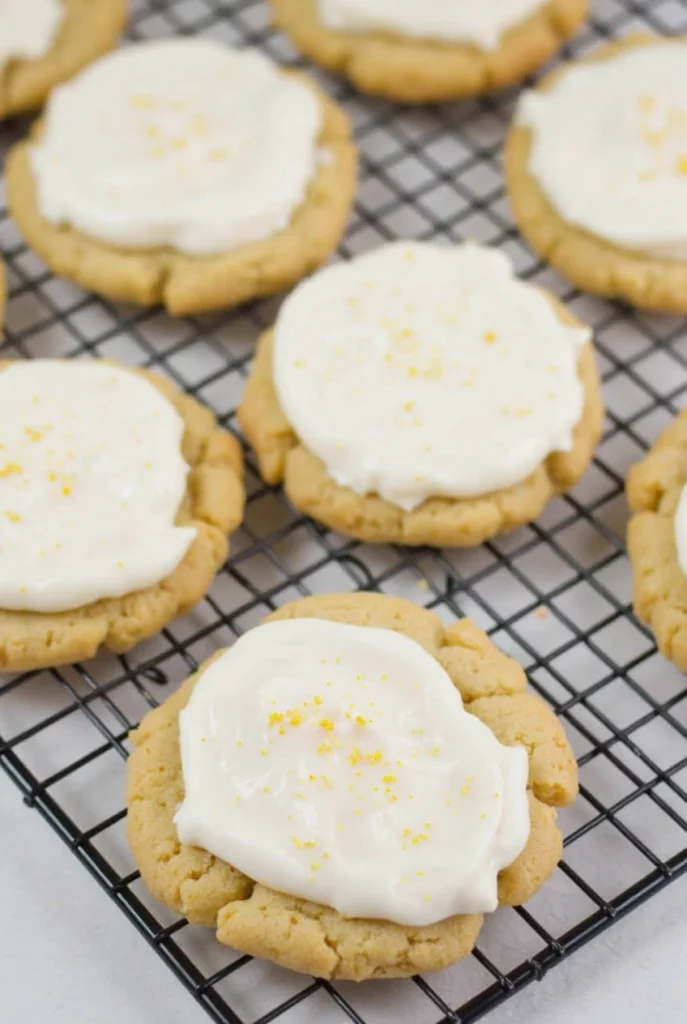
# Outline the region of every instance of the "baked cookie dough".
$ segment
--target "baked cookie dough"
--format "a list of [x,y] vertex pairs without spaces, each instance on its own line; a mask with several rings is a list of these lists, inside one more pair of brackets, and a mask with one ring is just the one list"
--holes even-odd
[[[456,915],[429,925],[409,926],[385,920],[344,916],[324,904],[291,896],[262,885],[204,849],[180,843],[174,818],[186,796],[180,746],[180,713],[187,708],[195,687],[212,668],[221,651],[159,708],[149,713],[131,737],[135,747],[128,768],[128,839],[144,880],[156,897],[195,924],[213,927],[220,942],[295,970],[327,978],[357,980],[407,976],[444,967],[466,956],[474,947],[483,919],[478,913]],[[562,856],[562,841],[554,808],[568,804],[577,794],[577,765],[559,721],[538,697],[525,693],[526,677],[520,665],[502,653],[467,619],[445,628],[437,616],[406,601],[374,594],[316,596],[291,603],[266,619],[271,624],[306,619],[393,631],[419,644],[448,674],[469,713],[484,723],[502,745],[525,747],[529,769],[527,787],[530,827],[522,853],[498,875],[497,896],[499,904],[518,905],[530,898],[547,880]],[[306,704],[302,713],[295,710],[282,717],[281,733],[292,732],[283,739],[307,743],[311,716]],[[343,710],[320,722],[324,748],[335,743],[340,719],[345,751],[347,740]],[[381,762],[382,752],[366,756],[365,739],[352,751],[362,770]],[[388,800],[393,800],[397,786],[403,800],[402,781],[387,777]],[[409,857],[423,849],[420,836],[416,845],[409,840]],[[382,699],[371,678],[367,695]],[[278,712],[273,713],[273,734],[280,729]],[[477,776],[460,790],[467,795]],[[295,814],[293,828],[297,828],[302,816]],[[384,672],[376,686],[384,686]]]
[[[255,451],[263,480],[271,484],[283,483],[288,497],[297,509],[341,533],[366,541],[438,546],[469,546],[535,519],[553,496],[573,486],[586,470],[601,433],[603,408],[590,334],[550,295],[550,305],[536,288],[518,283],[504,254],[474,246],[446,248],[400,243],[319,273],[286,300],[274,328],[261,337],[238,414],[242,430]],[[275,372],[275,343],[283,337],[282,386]],[[311,387],[298,386],[299,374]]]
[[676,664],[682,671],[687,672],[687,498],[684,493],[687,482],[687,409],[664,431],[643,460],[631,468],[627,481],[627,495],[632,514],[628,527],[628,549],[633,571],[633,599],[635,613],[651,628],[661,653]]
[[[134,45],[103,59],[55,93],[30,139],[14,147],[7,160],[8,203],[25,240],[55,271],[100,294],[144,305],[163,303],[171,314],[186,315],[238,304],[277,291],[299,280],[326,260],[341,240],[355,193],[357,160],[345,112],[304,76],[278,71],[257,51],[236,51],[215,41],[185,38]],[[76,124],[84,142],[81,151],[75,152]]]
[[[27,368],[43,374],[38,386],[19,378],[12,385],[14,396],[3,398],[3,425],[0,429],[0,535],[0,672],[14,672],[55,666],[89,658],[101,647],[121,653],[154,634],[205,596],[228,553],[227,536],[241,521],[244,499],[242,456],[237,440],[218,428],[213,414],[156,373],[108,364],[108,380],[79,380],[78,389],[94,387],[93,402],[110,404],[102,442],[92,433],[88,453],[57,410],[62,409],[76,430],[86,413],[82,402],[71,411],[65,400],[72,378],[55,380],[60,367],[101,368],[104,364],[40,361],[0,363],[0,381]],[[111,388],[131,373],[136,383],[135,401],[147,416],[131,417],[118,435]],[[133,534],[131,520],[143,506],[154,509],[156,528],[141,521],[141,536],[150,538],[142,545]],[[171,437],[170,428],[179,439],[176,453],[167,446],[156,460],[157,437]],[[90,556],[76,567],[66,555],[86,543]],[[19,423],[10,420],[8,406],[30,411]],[[136,434],[138,423],[152,425],[148,438]],[[130,579],[158,581],[128,589]],[[98,600],[83,599],[88,592],[112,595]],[[107,538],[98,533],[98,521],[107,523]],[[114,443],[108,446],[105,431],[113,430]],[[83,459],[89,459],[93,467],[81,473]],[[182,495],[176,518],[173,512],[178,494]],[[36,386],[32,400],[26,389]],[[82,520],[84,540],[78,539]],[[52,379],[52,391],[43,385]]]
[[0,118],[41,107],[54,86],[69,79],[78,71],[114,47],[125,22],[128,8],[127,0],[12,0],[0,17],[0,27],[3,31],[0,40],[0,61]]
[[687,38],[638,35],[605,46],[583,60],[554,71],[533,91],[523,95],[506,145],[505,166],[508,191],[516,223],[535,250],[580,288],[658,311],[687,312],[687,147],[687,104],[684,99],[687,82]]
[[[457,39],[447,39],[437,32],[437,38],[423,38],[419,31],[413,36],[378,28],[359,31],[345,31],[327,26],[322,16],[323,0],[271,0],[277,24],[287,33],[297,47],[317,64],[346,76],[362,91],[409,103],[439,102],[504,87],[520,80],[546,62],[579,27],[587,16],[588,0],[542,0],[540,4],[527,3],[528,13],[505,31],[501,38],[484,47]],[[427,4],[416,4],[414,14],[419,23],[426,14]],[[356,16],[366,18],[372,16],[359,1]],[[441,12],[446,20],[451,16],[444,7]],[[465,22],[469,21],[470,13],[461,12]],[[480,22],[484,20],[484,12],[478,14]],[[337,5],[329,0],[332,9]]]

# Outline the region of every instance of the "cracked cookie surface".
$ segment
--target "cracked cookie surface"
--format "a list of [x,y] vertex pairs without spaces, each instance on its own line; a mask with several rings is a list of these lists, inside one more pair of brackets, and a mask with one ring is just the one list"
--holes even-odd
[[[687,313],[687,261],[660,259],[616,245],[573,225],[561,217],[528,169],[531,148],[532,132],[528,127],[515,123],[509,132],[504,157],[507,190],[517,226],[536,252],[580,288],[610,298],[619,298],[644,308],[667,312]],[[639,34],[603,47],[581,62],[565,66],[549,75],[537,86],[537,91],[548,91],[569,68],[579,63],[604,61],[630,48],[662,42],[659,36]]]
[[[317,146],[331,156],[319,162],[303,201],[284,230],[266,240],[245,245],[229,252],[206,256],[189,256],[170,248],[126,249],[108,245],[70,227],[48,223],[41,215],[30,160],[31,139],[19,143],[10,151],[6,167],[9,207],[28,245],[44,259],[52,270],[101,295],[146,306],[162,303],[172,315],[189,315],[220,308],[233,307],[254,298],[270,294],[297,282],[328,259],[343,235],[355,193],[357,176],[357,158],[346,114],[320,90],[310,83],[322,105],[323,118]],[[39,122],[32,134],[36,139],[42,130]]]
[[410,103],[437,102],[504,87],[520,80],[547,61],[579,27],[587,15],[589,0],[543,0],[542,6],[518,26],[506,33],[499,48],[494,52],[482,51],[473,46],[451,42],[413,39],[390,33],[348,33],[329,29],[319,19],[316,0],[271,0],[276,22],[302,52],[316,63],[332,71],[346,75],[359,90]]
[[41,106],[54,86],[70,78],[78,71],[114,47],[125,23],[128,7],[128,0],[63,0],[65,12],[63,21],[52,47],[41,59],[14,59],[0,70],[0,118],[35,109]]
[[687,484],[687,409],[660,436],[643,460],[631,468],[627,481],[627,495],[632,514],[628,527],[628,550],[633,572],[633,601],[635,613],[652,629],[661,653],[676,664],[683,672],[687,672],[687,578],[680,567],[675,534],[675,516],[683,487]]
[[[92,657],[101,646],[118,653],[126,652],[139,642],[152,636],[175,618],[189,610],[207,593],[228,552],[227,536],[242,520],[244,496],[242,452],[236,439],[218,427],[213,412],[179,391],[165,378],[151,371],[126,369],[142,376],[170,401],[184,422],[183,455],[190,468],[185,496],[177,515],[176,524],[195,527],[197,534],[184,558],[170,575],[153,586],[121,597],[102,600],[78,609],[57,613],[0,610],[0,672],[24,671],[67,664]],[[0,373],[7,364],[0,363]]]
[[[128,763],[128,839],[144,880],[157,898],[195,923],[215,928],[219,942],[298,971],[334,979],[401,977],[444,967],[471,953],[482,924],[482,915],[459,915],[426,927],[401,926],[387,921],[344,918],[333,909],[268,889],[201,849],[179,843],[172,818],[184,795],[177,720],[202,672],[214,661],[214,657],[161,706],[148,714],[131,737],[136,747]],[[480,718],[504,745],[524,744],[529,758],[528,795],[532,827],[526,847],[514,863],[499,875],[499,903],[516,906],[530,898],[550,876],[562,855],[562,840],[554,808],[568,804],[577,795],[577,767],[560,722],[538,697],[524,693],[527,681],[520,665],[499,651],[470,620],[460,620],[445,628],[435,614],[403,600],[375,594],[312,596],[285,606],[266,620],[312,617],[356,625],[392,629],[420,643],[445,668],[470,712]]]
[[[585,393],[584,411],[574,433],[574,445],[570,452],[553,452],[527,480],[506,489],[470,499],[430,498],[409,513],[378,496],[362,496],[336,482],[328,473],[323,463],[300,442],[282,411],[273,382],[272,360],[273,332],[268,330],[260,339],[239,411],[240,426],[256,453],[262,477],[269,484],[283,483],[287,496],[297,509],[345,535],[372,542],[393,542],[407,545],[470,546],[536,519],[552,497],[572,487],[587,470],[602,431],[603,405],[592,344],[585,345],[578,362]],[[561,318],[568,323],[579,324],[562,306],[556,305]]]

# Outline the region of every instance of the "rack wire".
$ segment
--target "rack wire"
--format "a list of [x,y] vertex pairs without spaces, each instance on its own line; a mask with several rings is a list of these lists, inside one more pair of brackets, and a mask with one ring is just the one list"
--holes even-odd
[[[552,289],[595,329],[608,411],[605,434],[593,466],[573,492],[554,501],[537,523],[470,551],[415,551],[350,542],[296,514],[278,490],[263,485],[247,452],[249,502],[245,522],[234,538],[231,558],[200,607],[130,654],[0,681],[0,765],[215,1021],[230,1024],[285,1022],[465,1024],[479,1019],[687,870],[687,688],[684,678],[657,654],[651,635],[632,617],[622,489],[626,471],[687,399],[687,328],[681,319],[647,315],[579,294],[535,259],[514,230],[503,192],[499,159],[516,92],[438,108],[405,109],[357,95],[344,83],[318,76],[351,113],[362,155],[361,188],[342,254],[351,255],[393,237],[458,240],[469,236],[504,248],[524,275]],[[288,600],[313,592],[371,589],[410,597],[448,619],[468,613],[527,668],[532,685],[562,717],[580,762],[581,797],[561,815],[566,855],[550,884],[524,908],[500,911],[489,921],[471,958],[433,977],[361,986],[313,981],[236,954],[155,903],[142,886],[124,839],[123,781],[129,729],[208,655]],[[273,320],[277,302],[262,302],[228,314],[172,321],[160,312],[112,305],[55,278],[22,243],[2,204],[0,238],[11,286],[3,357],[108,356],[159,369],[215,410],[230,430],[257,334]],[[266,5],[258,0],[135,0],[129,31],[132,40],[172,34],[207,34],[234,44],[258,46],[280,62],[297,60],[287,41],[271,29]],[[673,33],[687,30],[685,0],[596,0],[591,21],[568,51],[575,54],[638,28]],[[17,124],[2,130],[3,148],[26,130]]]

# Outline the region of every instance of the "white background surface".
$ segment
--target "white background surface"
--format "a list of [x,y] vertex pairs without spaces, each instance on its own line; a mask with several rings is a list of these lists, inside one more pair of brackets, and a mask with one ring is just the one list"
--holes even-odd
[[[42,1019],[54,1024],[203,1024],[207,1017],[41,818],[23,804],[19,791],[0,772],[0,819],[2,823],[2,869],[0,873],[0,1017],[2,1024],[34,1024]],[[687,878],[683,878],[550,973],[541,984],[533,985],[487,1017],[491,1024],[592,1024],[613,1020],[627,1024],[679,1024],[687,1020],[687,973],[684,966],[687,947]]]

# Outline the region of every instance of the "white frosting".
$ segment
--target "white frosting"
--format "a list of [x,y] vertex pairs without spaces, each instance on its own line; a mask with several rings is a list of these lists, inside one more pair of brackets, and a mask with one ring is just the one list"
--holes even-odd
[[51,48],[64,17],[64,9],[62,0],[3,0],[0,4],[0,69],[4,68],[9,62],[15,59],[35,60],[45,56]]
[[415,38],[425,38],[470,44],[486,51],[497,49],[505,33],[524,21],[533,13],[544,6],[547,0],[487,0],[480,3],[475,0],[371,0],[318,0],[319,17],[327,27],[340,31],[366,33],[388,31]]
[[175,527],[174,519],[185,492],[188,468],[181,454],[183,421],[169,401],[143,378],[104,363],[40,360],[17,363],[0,374],[0,608],[53,613],[76,608],[104,598],[123,596],[161,581],[180,564],[195,535],[195,529]]
[[409,511],[430,496],[472,497],[520,483],[554,450],[570,450],[585,398],[577,367],[580,346],[589,340],[590,331],[563,325],[549,300],[537,289],[514,278],[509,260],[502,253],[472,245],[447,248],[425,244],[395,243],[348,263],[328,268],[299,286],[284,303],[276,324],[274,347],[274,381],[283,411],[303,444],[323,461],[331,477],[361,494],[376,494]]
[[549,92],[528,92],[521,101],[517,119],[533,131],[528,169],[563,219],[609,242],[662,259],[687,260],[687,43],[680,40],[633,47],[598,62],[569,67]]
[[185,38],[142,43],[111,53],[53,92],[48,104],[43,135],[31,152],[41,214],[51,223],[66,223],[105,243],[132,247],[169,246],[192,255],[229,250],[270,237],[285,228],[303,199],[317,165],[317,141],[322,117],[321,104],[305,83],[287,77],[256,51],[237,51],[211,40]]
[[523,850],[530,830],[526,793],[528,762],[523,747],[502,747],[488,727],[467,712],[446,671],[418,643],[391,631],[309,619],[268,623],[250,631],[206,670],[179,718],[185,797],[174,819],[180,841],[204,848],[270,888],[332,907],[348,917],[380,918],[415,926],[431,924],[454,914],[492,911],[497,906],[497,874]]
[[674,529],[679,565],[684,575],[687,576],[687,484],[682,490],[674,521]]

